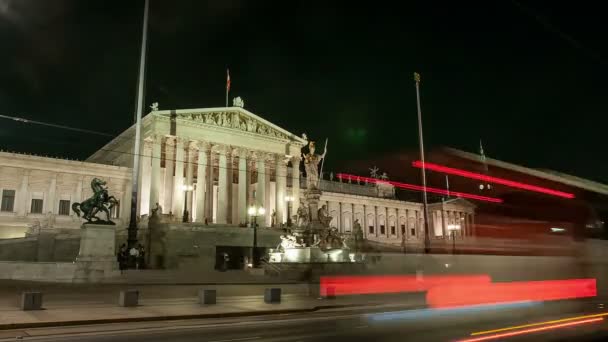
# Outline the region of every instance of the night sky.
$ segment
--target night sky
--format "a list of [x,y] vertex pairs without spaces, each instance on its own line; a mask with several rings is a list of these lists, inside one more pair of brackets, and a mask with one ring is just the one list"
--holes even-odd
[[[212,107],[224,106],[226,67],[231,68],[232,96],[242,96],[247,109],[298,135],[303,133],[320,142],[329,137],[328,169],[339,170],[348,161],[417,148],[416,102],[412,72],[421,72],[422,105],[426,142],[429,147],[445,145],[477,153],[481,137],[487,156],[536,168],[547,168],[608,182],[608,159],[604,153],[608,106],[606,82],[608,78],[605,11],[593,2],[562,5],[551,2],[480,1],[450,1],[362,2],[360,7],[352,1],[151,1],[146,98],[146,107],[158,100],[161,109]],[[94,130],[116,135],[133,123],[143,0],[44,0],[0,0],[0,113]],[[0,120],[0,148],[84,159],[110,139]]]

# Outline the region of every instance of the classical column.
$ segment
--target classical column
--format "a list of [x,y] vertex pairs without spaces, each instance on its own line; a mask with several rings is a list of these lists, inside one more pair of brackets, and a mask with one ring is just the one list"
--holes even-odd
[[350,231],[353,232],[355,227],[355,205],[353,202],[351,205],[351,224]]
[[208,162],[207,169],[207,180],[205,204],[206,208],[206,217],[209,222],[213,222],[214,202],[214,187],[215,181],[214,166],[216,158],[215,154],[213,150],[213,145],[210,144],[207,162]]
[[471,214],[470,217],[470,224],[472,235],[472,236],[476,236],[477,235],[476,233],[475,218],[475,214]]
[[149,214],[150,196],[150,187],[151,165],[151,161],[152,147],[153,143],[151,138],[148,137],[143,140],[143,145],[142,154],[140,158],[141,164],[138,186],[138,194],[139,198],[137,204],[138,206],[137,211],[138,215],[142,215]]
[[164,213],[167,214],[171,211],[173,211],[173,201],[172,201],[174,193],[174,177],[175,155],[175,137],[171,136],[167,136],[165,140],[165,171],[164,192],[164,196],[162,205]]
[[237,220],[238,220],[237,224],[242,224],[247,222],[247,168],[247,156],[248,154],[246,149],[239,149],[238,154],[238,184],[237,207]]
[[263,156],[265,163],[265,184],[264,182],[265,189],[265,193],[263,205],[266,210],[264,217],[261,222],[265,222],[267,227],[271,227],[271,214],[272,214],[270,198],[270,191],[271,167],[271,163],[274,163],[274,156],[271,154],[264,154]]
[[[190,141],[187,148],[187,156],[186,175],[185,184],[189,186],[193,186],[195,158],[198,152],[198,145],[196,141]],[[186,195],[186,207],[188,211],[188,221],[192,223],[192,219],[194,210],[193,203],[193,199],[194,191],[189,191]]]
[[379,232],[380,228],[378,222],[379,224],[378,215],[378,207],[376,206],[374,206],[374,220],[375,232],[375,236],[377,237],[379,236]]
[[181,218],[183,215],[183,195],[184,197],[182,186],[184,183],[184,139],[177,136],[176,141],[175,166],[175,173],[173,189],[173,203],[172,210],[174,217]]
[[149,211],[151,214],[152,208],[155,208],[156,204],[160,202],[159,195],[161,183],[161,150],[162,136],[155,135],[151,138],[153,139],[151,163],[152,163],[151,171],[150,192],[150,203],[148,213]]
[[223,145],[219,147],[219,161],[218,168],[219,172],[218,183],[218,198],[217,213],[216,222],[220,224],[227,224],[228,206],[228,167],[227,158],[228,150],[227,146]]
[[286,162],[284,156],[277,154],[276,157],[276,166],[275,179],[276,193],[275,197],[276,203],[276,222],[278,226],[286,222],[286,206],[285,195],[286,197],[287,169]]
[[56,194],[56,188],[57,174],[55,173],[53,174],[52,175],[47,194],[48,198],[44,201],[44,205],[45,209],[42,213],[49,213],[56,214],[55,210]]
[[390,225],[389,212],[388,207],[386,207],[384,208],[385,216],[384,214],[385,220],[385,229],[386,237],[388,238],[391,234],[390,228],[391,229]]
[[442,230],[443,238],[446,238],[447,234],[448,236],[447,227],[447,214],[446,210],[442,207],[441,213],[442,223]]
[[299,208],[300,202],[300,180],[299,173],[300,157],[292,157],[291,161],[292,163],[292,195],[294,199],[292,203],[291,214],[296,215]]
[[[76,187],[73,198],[72,203],[78,203],[82,202],[82,198],[83,182],[84,177],[82,176],[78,176],[77,179]],[[76,214],[70,208],[70,214],[71,216],[75,216]]]
[[205,200],[206,192],[207,183],[206,179],[208,163],[209,144],[205,142],[199,142],[198,157],[197,173],[196,200],[196,208],[193,208],[192,211],[196,210],[196,222],[204,222],[206,216],[205,205]]
[[364,232],[364,236],[367,238],[369,234],[369,225],[367,217],[367,205],[363,204],[363,217],[362,228]]
[[[255,203],[256,206],[265,206],[265,193],[266,187],[265,187],[267,175],[266,176],[265,161],[265,155],[261,153],[256,153],[257,178],[256,190]],[[266,222],[258,218],[259,222]]]
[[338,202],[338,214],[337,227],[339,231],[340,232],[344,233],[344,229],[345,229],[344,225],[342,221],[343,217],[342,209],[342,202]]

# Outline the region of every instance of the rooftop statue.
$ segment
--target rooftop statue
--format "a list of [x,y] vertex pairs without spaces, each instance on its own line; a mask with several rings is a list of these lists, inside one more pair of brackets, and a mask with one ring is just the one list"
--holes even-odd
[[370,177],[373,178],[378,178],[378,174],[379,168],[375,166],[374,167],[369,169],[370,171]]
[[[109,196],[106,185],[106,182],[94,177],[91,182],[91,186],[93,193],[92,197],[80,203],[72,203],[72,209],[80,218],[82,212],[82,217],[88,221],[84,224],[101,224],[114,225],[115,223],[110,220],[110,210],[118,204],[118,200],[113,196]],[[106,221],[96,216],[100,211],[105,213],[106,217]]]

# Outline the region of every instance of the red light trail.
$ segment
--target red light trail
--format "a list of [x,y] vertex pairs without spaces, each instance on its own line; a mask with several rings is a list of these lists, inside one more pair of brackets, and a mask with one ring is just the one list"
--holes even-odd
[[[404,189],[418,191],[424,191],[424,187],[417,185],[398,182],[385,180],[380,180],[375,178],[365,177],[341,173],[336,176],[341,179],[349,179],[349,178],[354,180],[358,179],[369,182],[369,183],[388,184]],[[449,191],[441,189],[436,188],[426,187],[427,192],[458,197],[490,202],[497,203],[501,203],[504,201],[499,198],[483,196],[466,193],[459,192],[455,191]]]
[[384,276],[324,276],[320,278],[320,292],[322,296],[325,296],[330,288],[333,295],[339,296],[343,295],[366,294],[396,293],[413,292],[424,292],[436,286],[446,286],[463,283],[468,284],[490,284],[491,280],[490,275],[430,275],[419,277],[415,275],[388,275]]
[[593,297],[597,296],[596,279],[570,279],[564,280],[524,281],[492,283],[478,283],[470,284],[454,282],[429,289],[426,295],[427,306],[434,308],[440,308],[497,303],[506,303],[522,301],[545,301]]
[[[493,177],[482,174],[472,172],[431,163],[425,162],[425,169],[453,175],[461,176],[467,178],[479,180],[491,183],[499,184],[515,188],[537,192],[570,199],[574,198],[575,194],[555,190],[538,186],[522,183],[501,178]],[[412,165],[418,168],[422,168],[422,161],[414,161]]]

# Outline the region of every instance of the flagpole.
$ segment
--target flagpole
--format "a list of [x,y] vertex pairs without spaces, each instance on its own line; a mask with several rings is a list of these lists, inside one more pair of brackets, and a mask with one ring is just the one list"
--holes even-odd
[[422,164],[421,171],[423,190],[423,204],[424,226],[424,243],[425,253],[430,253],[430,234],[428,222],[428,206],[426,186],[425,157],[424,150],[422,122],[419,85],[420,81],[420,74],[416,72],[414,74],[416,92],[417,102],[418,126],[419,141],[420,155],[420,159]]
[[145,69],[147,42],[148,13],[149,11],[149,0],[145,0],[144,11],[142,34],[138,83],[136,116],[134,148],[134,159],[132,173],[132,190],[130,223],[129,221],[127,242],[129,250],[137,244],[137,214],[138,192],[140,160],[141,121],[143,108],[145,73]]
[[227,77],[226,90],[225,107],[228,107],[228,101],[230,86],[230,79],[229,70],[227,67]]

